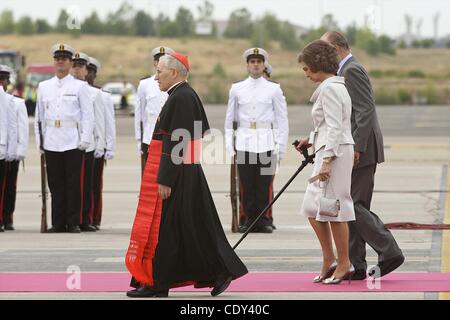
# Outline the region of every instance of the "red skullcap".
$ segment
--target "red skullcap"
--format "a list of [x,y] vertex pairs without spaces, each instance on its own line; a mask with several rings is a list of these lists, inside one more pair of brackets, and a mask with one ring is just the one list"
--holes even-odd
[[179,53],[175,52],[170,54],[169,55],[176,59],[180,62],[181,62],[186,68],[188,72],[190,68],[189,65],[188,57]]

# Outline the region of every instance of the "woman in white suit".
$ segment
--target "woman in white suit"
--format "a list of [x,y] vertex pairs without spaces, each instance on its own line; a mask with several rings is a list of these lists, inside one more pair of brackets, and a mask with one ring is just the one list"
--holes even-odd
[[[336,49],[324,41],[318,40],[307,45],[300,54],[298,60],[306,76],[312,81],[320,84],[311,97],[313,103],[312,114],[314,129],[311,133],[309,138],[301,139],[297,149],[305,145],[314,149],[315,155],[315,163],[312,176],[309,181],[300,213],[309,218],[310,223],[319,239],[323,255],[323,263],[320,275],[313,279],[315,283],[337,284],[346,279],[350,280],[355,271],[349,259],[347,221],[356,220],[351,195],[351,178],[354,152],[353,147],[354,143],[351,132],[351,100],[346,88],[344,78],[335,76],[339,66]],[[337,260],[334,253],[332,238],[335,242],[337,253]]]

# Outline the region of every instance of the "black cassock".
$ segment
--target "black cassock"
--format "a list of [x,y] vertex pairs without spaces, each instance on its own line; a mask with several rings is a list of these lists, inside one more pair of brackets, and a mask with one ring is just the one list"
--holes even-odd
[[[168,99],[159,116],[149,148],[149,156],[143,176],[138,207],[126,259],[126,265],[133,277],[131,285],[135,287],[142,285],[154,286],[157,290],[189,285],[199,287],[214,286],[217,279],[230,275],[235,279],[244,275],[248,272],[245,266],[230,246],[224,232],[202,168],[199,162],[199,152],[201,148],[201,139],[209,127],[203,106],[197,94],[185,81],[170,89]],[[171,196],[163,201],[158,194],[158,184],[171,187]],[[172,140],[181,134],[183,138]]]

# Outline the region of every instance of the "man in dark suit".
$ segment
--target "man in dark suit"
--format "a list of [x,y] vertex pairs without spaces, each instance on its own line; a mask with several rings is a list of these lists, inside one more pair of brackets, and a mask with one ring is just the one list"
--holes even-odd
[[384,162],[384,152],[383,139],[376,112],[371,83],[367,73],[363,66],[353,57],[347,40],[343,35],[335,31],[331,31],[324,34],[320,39],[328,42],[334,46],[338,52],[339,66],[338,75],[344,77],[346,86],[352,101],[352,114],[351,118],[352,132],[355,143],[355,150],[354,166],[352,174],[352,197],[354,201],[356,220],[349,223],[349,238],[350,242],[349,246],[351,262],[355,266],[356,272],[353,279],[365,279],[367,266],[366,257],[366,242],[378,253],[378,265],[369,271],[369,275],[375,277],[384,276],[399,267],[405,261],[401,250],[390,231],[386,229],[383,223],[377,215],[370,211],[370,207],[374,185],[374,177],[378,163]]

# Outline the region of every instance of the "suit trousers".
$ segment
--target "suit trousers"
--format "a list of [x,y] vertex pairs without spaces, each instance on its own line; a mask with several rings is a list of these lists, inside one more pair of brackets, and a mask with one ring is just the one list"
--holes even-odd
[[142,155],[144,162],[143,160],[143,165],[141,169],[141,174],[142,176],[145,169],[145,166],[147,162],[148,158],[148,153],[149,145],[144,143],[141,144],[141,149],[143,154]]
[[82,200],[83,190],[84,152],[77,149],[61,152],[45,151],[47,170],[48,183],[51,194],[52,220],[52,226],[56,228],[73,227],[81,224],[82,220]]
[[[0,160],[0,212],[3,212],[4,200],[4,194],[6,183],[6,161],[4,160]],[[4,215],[0,214],[0,225],[3,225],[3,216]]]
[[12,161],[10,162],[6,162],[6,181],[4,194],[3,217],[3,223],[5,226],[13,223],[13,214],[15,210],[16,197],[17,187],[17,182],[19,166],[20,161]]
[[102,214],[102,200],[103,178],[103,171],[105,162],[104,157],[100,157],[102,158],[94,159],[94,171],[93,194],[94,198],[93,213],[93,225],[100,226],[101,222]]
[[402,254],[402,252],[392,234],[384,225],[380,218],[374,213],[370,209],[374,185],[374,178],[377,164],[374,164],[354,169],[352,173],[352,179],[351,194],[354,202],[355,216],[356,220],[348,223],[349,229],[349,249],[350,259],[356,270],[367,270],[366,253],[366,243],[372,247],[378,254],[378,261],[381,262]]
[[[238,151],[237,156],[240,185],[240,225],[250,225],[270,202],[273,198],[273,184],[276,162],[276,157],[272,156],[271,152],[259,153],[242,152]],[[273,225],[272,209],[269,209],[262,217],[255,226],[256,228]]]
[[93,201],[94,193],[93,189],[94,169],[94,151],[90,152],[85,152],[84,159],[83,194],[82,225],[89,225],[93,223],[94,202]]

